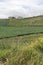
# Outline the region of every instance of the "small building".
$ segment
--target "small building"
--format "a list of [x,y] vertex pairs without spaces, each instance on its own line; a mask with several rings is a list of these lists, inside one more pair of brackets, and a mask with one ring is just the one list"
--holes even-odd
[[13,17],[9,17],[7,18],[11,21],[17,18]]

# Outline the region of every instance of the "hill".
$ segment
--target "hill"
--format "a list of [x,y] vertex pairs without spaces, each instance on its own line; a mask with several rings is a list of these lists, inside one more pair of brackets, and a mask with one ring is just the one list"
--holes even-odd
[[9,19],[0,19],[0,65],[43,65],[43,16],[39,16],[35,17],[28,18],[24,18],[20,19],[22,18],[18,19],[11,18]]
[[36,25],[43,26],[43,16],[37,16],[35,17],[25,18],[21,19],[23,18],[19,19],[11,19],[13,18],[9,19],[0,19],[0,26],[11,26],[18,27],[22,27],[31,25],[31,26],[35,25],[38,26]]

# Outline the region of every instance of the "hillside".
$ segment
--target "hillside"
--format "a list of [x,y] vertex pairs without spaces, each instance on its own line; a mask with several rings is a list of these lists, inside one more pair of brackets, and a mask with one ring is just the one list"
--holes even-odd
[[37,26],[38,25],[43,26],[43,16],[37,16],[35,17],[25,18],[21,19],[23,18],[19,19],[0,19],[0,26],[11,26],[18,27],[22,27],[32,25],[30,26],[36,25]]
[[38,16],[36,17],[27,18],[17,19],[0,19],[0,65],[43,65],[43,16]]

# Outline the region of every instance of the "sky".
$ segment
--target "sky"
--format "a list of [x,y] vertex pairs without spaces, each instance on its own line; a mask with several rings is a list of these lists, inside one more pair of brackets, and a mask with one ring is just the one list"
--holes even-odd
[[43,15],[43,0],[0,0],[0,18],[8,18],[10,16],[19,17],[17,16],[26,17],[30,17],[34,16]]

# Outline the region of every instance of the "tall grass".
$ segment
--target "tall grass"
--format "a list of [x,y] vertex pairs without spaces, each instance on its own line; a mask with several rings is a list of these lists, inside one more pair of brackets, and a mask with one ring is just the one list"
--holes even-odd
[[[37,43],[36,40],[34,44],[33,41],[31,44],[27,46],[24,46],[20,47],[22,46],[18,47],[18,46],[13,50],[14,51],[10,53],[12,53],[12,58],[10,55],[9,61],[9,65],[43,65],[43,61],[42,63],[43,59],[43,43],[41,43],[38,39]],[[13,60],[13,61],[12,62],[12,60]],[[10,64],[10,62],[11,62],[11,63]]]
[[[5,45],[4,44],[2,44],[3,47],[3,49],[0,49],[0,58],[3,63],[4,60],[3,60],[3,57],[5,59],[7,58],[8,59],[8,62],[6,63],[6,65],[43,65],[43,37],[38,37],[38,38],[33,36],[29,36],[30,37],[26,36],[26,37],[24,36],[24,37],[14,38],[12,39],[13,41],[11,42],[11,39],[8,39],[8,40],[6,39],[6,42],[7,42]],[[24,41],[27,39],[29,39],[27,40],[26,45]],[[8,42],[11,42],[11,43],[7,44]],[[21,40],[23,43],[20,43]],[[4,46],[7,46],[4,48]],[[19,43],[18,40],[19,40]],[[35,39],[33,40],[33,39]],[[15,42],[17,42],[15,43]],[[9,46],[11,46],[9,47]],[[20,38],[21,38],[21,39]],[[30,40],[29,40],[30,39]],[[3,40],[4,41],[4,40]],[[9,40],[9,41],[8,40]],[[8,41],[8,42],[7,41]],[[4,43],[4,42],[3,43]],[[24,44],[23,44],[24,43]],[[23,45],[22,44],[23,44]],[[0,45],[1,46],[1,45]],[[8,47],[7,47],[8,46]]]

